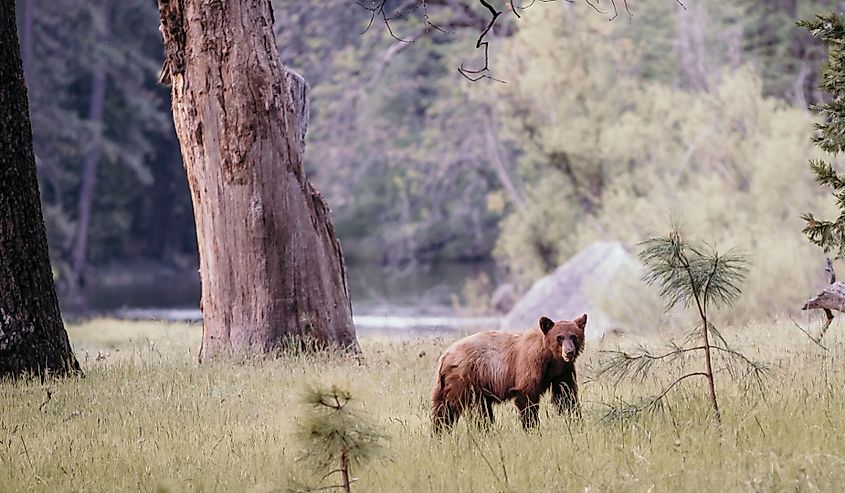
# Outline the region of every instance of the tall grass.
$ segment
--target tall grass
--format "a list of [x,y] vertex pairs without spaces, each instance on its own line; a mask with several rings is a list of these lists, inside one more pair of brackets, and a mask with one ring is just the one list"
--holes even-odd
[[364,338],[365,364],[328,355],[283,357],[275,360],[221,361],[201,366],[196,363],[199,327],[100,321],[70,328],[70,334],[87,376],[52,382],[0,383],[0,491],[112,491],[116,490],[229,491],[285,491],[297,484],[320,485],[320,477],[299,459],[301,452],[294,443],[297,396],[307,382],[339,383],[363,400],[371,418],[391,437],[383,458],[353,472],[353,490],[364,492],[429,491],[836,491],[845,483],[845,371],[839,363],[845,351],[844,329],[833,324],[826,352],[786,322],[762,323],[722,331],[725,336],[751,356],[776,366],[764,396],[724,377],[717,381],[723,408],[723,434],[715,433],[705,394],[692,387],[671,393],[666,409],[631,421],[605,421],[606,403],[655,393],[674,373],[672,367],[658,371],[646,382],[592,380],[592,370],[599,367],[600,350],[643,343],[621,339],[591,342],[579,362],[584,420],[573,423],[550,412],[547,400],[542,403],[541,426],[534,432],[523,432],[511,405],[497,408],[497,426],[484,434],[464,424],[442,438],[431,437],[428,424],[428,399],[437,358],[450,340],[436,339],[413,341]]

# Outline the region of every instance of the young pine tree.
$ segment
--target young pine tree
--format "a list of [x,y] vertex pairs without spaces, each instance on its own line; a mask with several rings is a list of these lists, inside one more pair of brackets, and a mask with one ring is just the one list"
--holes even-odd
[[303,392],[301,402],[304,410],[297,435],[305,450],[302,458],[308,461],[319,471],[327,471],[322,480],[339,473],[341,477],[341,483],[337,485],[317,487],[321,490],[337,488],[349,493],[354,480],[350,476],[352,466],[362,465],[377,453],[386,437],[361,414],[361,409],[354,400],[351,393],[334,385],[330,387],[307,386]]
[[747,261],[743,256],[730,252],[722,254],[702,244],[687,241],[674,229],[668,236],[649,239],[641,244],[642,249],[639,255],[647,270],[643,280],[649,284],[656,285],[669,310],[679,305],[695,310],[698,323],[687,344],[670,343],[665,353],[656,354],[643,347],[634,352],[613,351],[599,374],[619,379],[629,376],[645,378],[657,363],[671,364],[700,354],[702,369],[685,373],[675,379],[656,396],[645,399],[642,404],[611,408],[611,416],[628,416],[660,404],[669,391],[684,380],[700,377],[706,380],[709,399],[715,421],[721,422],[714,375],[717,371],[724,370],[733,375],[738,375],[737,363],[746,367],[746,373],[759,379],[765,368],[730,347],[712,323],[712,310],[733,305],[741,293],[740,285],[747,273]]

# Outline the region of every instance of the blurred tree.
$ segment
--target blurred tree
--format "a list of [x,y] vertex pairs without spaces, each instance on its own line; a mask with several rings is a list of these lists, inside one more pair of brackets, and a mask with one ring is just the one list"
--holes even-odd
[[[82,295],[85,282],[89,230],[96,183],[98,162],[102,151],[101,147],[104,109],[106,90],[106,70],[105,61],[98,56],[92,71],[87,118],[92,127],[92,137],[85,152],[82,167],[80,190],[78,196],[78,213],[71,255],[71,268],[72,276],[68,283],[72,288],[72,299],[82,310],[86,310],[86,301]],[[97,42],[104,44],[109,43],[111,9],[108,0],[101,0],[97,22],[98,31]]]
[[[643,12],[638,24],[609,23],[571,8],[539,8],[524,15],[525,25],[498,51],[510,64],[501,74],[509,83],[498,87],[498,120],[504,122],[506,146],[519,148],[517,160],[526,198],[526,214],[509,211],[503,221],[495,255],[519,286],[525,286],[595,240],[617,240],[632,246],[661,229],[669,218],[682,222],[696,235],[710,238],[721,244],[740,244],[746,247],[756,266],[749,274],[744,296],[727,316],[734,322],[776,314],[805,296],[815,282],[812,245],[787,231],[800,225],[799,211],[825,207],[809,173],[794,174],[794,162],[814,153],[806,137],[813,116],[777,97],[765,97],[765,83],[752,62],[734,71],[722,70],[704,93],[685,86],[679,70],[666,70],[675,54],[651,50],[665,48],[665,41],[643,35],[653,28],[651,14]],[[632,299],[601,307],[637,327],[645,324],[624,311],[624,306],[652,306],[651,300]],[[772,283],[787,287],[772,292]],[[585,190],[575,185],[599,184]]]
[[0,287],[0,378],[26,376],[32,374],[48,374],[62,375],[80,370],[72,351],[60,313],[49,261],[45,228],[42,216],[32,139],[27,93],[15,22],[15,5],[13,0],[3,0],[0,5],[0,85],[3,89],[0,93]]
[[[172,226],[176,222],[170,236],[180,238],[180,250],[161,260],[166,262],[194,251],[189,200],[184,174],[168,172],[181,166],[166,149],[176,141],[168,113],[166,92],[155,87],[155,76],[161,64],[160,37],[155,29],[158,17],[154,4],[137,0],[123,2],[80,0],[59,0],[51,4],[38,0],[23,2],[22,37],[30,47],[32,61],[26,66],[32,85],[32,111],[37,162],[43,178],[45,217],[59,283],[66,305],[85,305],[85,282],[90,266],[118,259],[125,261],[137,255],[154,256],[150,239],[158,224],[147,213],[166,190],[180,192],[161,202],[173,204],[174,212],[167,211]],[[153,182],[156,174],[168,183]],[[104,37],[106,27],[110,27],[107,43]]]
[[203,338],[200,358],[205,361],[219,354],[250,354],[276,351],[288,338],[309,338],[321,343],[358,351],[349,298],[345,262],[324,201],[305,176],[302,162],[308,118],[309,91],[304,79],[284,66],[275,45],[272,7],[269,1],[246,4],[230,0],[209,5],[200,0],[158,1],[166,56],[161,81],[172,85],[173,117],[194,202],[202,284]]

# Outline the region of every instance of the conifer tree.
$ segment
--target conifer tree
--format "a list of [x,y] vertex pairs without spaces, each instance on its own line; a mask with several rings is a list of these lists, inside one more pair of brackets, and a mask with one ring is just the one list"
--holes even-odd
[[355,479],[351,477],[351,467],[361,465],[372,458],[380,449],[385,436],[377,430],[376,426],[364,417],[360,406],[348,391],[334,385],[330,387],[308,386],[300,398],[304,410],[297,435],[305,451],[302,458],[308,461],[319,471],[331,470],[322,476],[323,481],[339,473],[341,483],[333,486],[321,486],[317,489],[340,489],[348,493]]
[[715,421],[721,424],[721,414],[718,402],[714,374],[720,370],[726,371],[733,377],[750,377],[759,384],[767,369],[763,364],[753,361],[731,347],[712,322],[712,310],[733,306],[741,294],[740,286],[747,274],[747,261],[745,257],[732,251],[720,253],[702,243],[686,240],[676,229],[667,236],[652,238],[642,243],[639,257],[647,269],[643,279],[648,284],[657,286],[668,311],[677,306],[694,309],[698,321],[686,344],[671,342],[663,354],[653,353],[643,346],[634,352],[610,351],[610,356],[599,373],[617,380],[626,377],[645,379],[656,364],[683,364],[687,358],[700,355],[704,367],[697,371],[686,371],[667,385],[658,395],[644,399],[642,403],[611,407],[607,417],[626,417],[660,405],[665,396],[678,384],[690,378],[702,377],[706,379],[709,400]]
[[[845,23],[842,16],[831,14],[818,17],[814,20],[799,20],[798,25],[807,28],[814,37],[820,39],[828,48],[828,59],[822,69],[820,87],[832,97],[825,104],[811,105],[811,109],[818,112],[822,118],[822,122],[816,124],[817,133],[813,138],[814,143],[821,149],[833,155],[841,153],[845,148]],[[823,248],[825,252],[834,251],[837,258],[845,257],[845,175],[837,171],[831,162],[820,159],[810,160],[810,166],[820,185],[830,187],[840,212],[837,218],[830,220],[818,219],[811,213],[807,213],[802,216],[806,223],[803,231],[811,242]]]

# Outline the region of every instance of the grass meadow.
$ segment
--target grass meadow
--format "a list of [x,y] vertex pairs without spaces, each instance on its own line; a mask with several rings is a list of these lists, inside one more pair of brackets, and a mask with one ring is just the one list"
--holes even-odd
[[[716,380],[723,414],[721,433],[711,418],[703,383],[689,380],[670,393],[663,409],[625,421],[604,420],[606,404],[657,393],[678,371],[677,365],[658,368],[645,380],[612,382],[594,378],[604,350],[634,344],[623,337],[592,342],[578,362],[584,417],[573,423],[550,412],[547,398],[542,403],[540,428],[524,433],[510,404],[497,408],[497,426],[484,433],[462,422],[453,433],[435,439],[429,433],[428,400],[438,355],[455,337],[410,340],[362,335],[365,363],[328,354],[196,364],[200,333],[199,326],[98,320],[68,327],[85,376],[57,381],[0,382],[0,491],[291,491],[303,484],[316,488],[337,484],[298,460],[302,452],[293,436],[299,411],[296,398],[306,383],[337,383],[351,390],[369,416],[390,438],[378,459],[353,471],[353,492],[444,491],[448,492],[631,491],[841,491],[845,482],[845,348],[844,327],[834,323],[821,349],[787,321],[755,324],[722,330],[729,342],[772,367],[763,393],[724,373]],[[644,340],[646,345],[657,347],[665,335]]]

